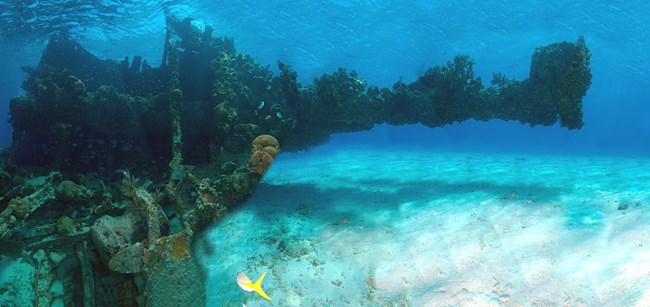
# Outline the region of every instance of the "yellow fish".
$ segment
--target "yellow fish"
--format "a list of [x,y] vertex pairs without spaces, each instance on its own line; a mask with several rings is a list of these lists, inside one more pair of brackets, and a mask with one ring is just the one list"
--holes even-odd
[[255,283],[254,283],[242,272],[237,275],[237,282],[240,287],[245,291],[250,292],[254,291],[267,300],[272,300],[264,291],[261,286],[263,280],[266,275],[266,272],[263,273]]

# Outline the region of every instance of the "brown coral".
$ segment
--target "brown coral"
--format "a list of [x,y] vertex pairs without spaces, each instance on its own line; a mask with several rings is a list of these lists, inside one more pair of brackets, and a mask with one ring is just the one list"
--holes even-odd
[[261,150],[268,154],[275,158],[275,157],[279,151],[280,150],[274,147],[266,146],[268,147],[265,147]]
[[252,142],[253,146],[257,145],[262,147],[263,148],[268,147],[272,147],[278,149],[279,149],[279,143],[276,138],[270,135],[261,135],[257,137]]
[[249,171],[256,173],[260,175],[264,174],[271,164],[279,151],[279,144],[277,140],[273,136],[269,135],[259,135],[252,143],[253,147],[251,153],[248,163],[248,167]]
[[184,258],[190,256],[191,253],[190,242],[186,234],[180,233],[172,236],[171,241],[172,239],[172,246],[171,255],[174,259],[179,260]]
[[30,207],[29,203],[25,200],[19,197],[11,199],[6,209],[1,212],[0,216],[7,218],[13,215],[15,217],[20,219],[25,217],[29,213]]
[[57,199],[63,203],[68,204],[82,204],[88,200],[92,196],[92,192],[82,185],[79,185],[69,180],[65,180],[58,185],[55,190],[55,194]]

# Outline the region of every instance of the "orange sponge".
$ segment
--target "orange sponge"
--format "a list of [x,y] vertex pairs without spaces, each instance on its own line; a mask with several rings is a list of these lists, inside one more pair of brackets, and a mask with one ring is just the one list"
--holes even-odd
[[279,151],[279,144],[277,140],[273,136],[269,135],[259,135],[252,143],[252,147],[251,155],[248,161],[248,170],[261,175],[265,173]]

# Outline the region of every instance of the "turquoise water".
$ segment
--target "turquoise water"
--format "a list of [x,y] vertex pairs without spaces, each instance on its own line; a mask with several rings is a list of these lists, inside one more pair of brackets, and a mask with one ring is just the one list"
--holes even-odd
[[[390,305],[430,306],[449,305],[476,306],[500,305],[531,306],[644,306],[650,303],[649,221],[647,204],[650,200],[650,159],[599,156],[488,154],[465,152],[379,150],[345,148],[322,154],[317,151],[308,157],[284,155],[273,167],[250,199],[234,210],[220,223],[204,233],[195,245],[195,252],[207,273],[208,305],[228,305],[267,306],[267,302],[256,295],[243,292],[232,284],[232,279],[240,270],[254,276],[269,272],[264,281],[266,291],[276,304],[290,306],[367,306]],[[619,210],[619,205],[628,205],[627,210]]]
[[[476,60],[475,70],[486,85],[496,71],[521,81],[528,77],[530,59],[536,47],[584,37],[591,52],[592,84],[583,101],[585,127],[571,131],[555,126],[534,128],[514,122],[472,120],[435,129],[415,125],[397,127],[381,124],[366,132],[335,135],[330,143],[305,152],[282,153],[249,199],[230,210],[223,220],[198,235],[192,249],[204,272],[207,306],[373,306],[382,305],[439,306],[535,305],[540,306],[650,306],[650,250],[647,208],[650,201],[650,148],[649,95],[650,1],[353,1],[217,1],[197,0],[137,1],[0,1],[0,148],[11,144],[11,129],[7,121],[8,99],[24,92],[19,88],[26,75],[19,67],[36,64],[50,36],[64,30],[99,57],[116,60],[139,54],[155,66],[159,65],[165,36],[164,14],[194,17],[194,26],[213,25],[215,36],[233,36],[237,49],[276,72],[277,59],[292,64],[303,84],[340,67],[356,70],[369,85],[390,86],[396,81],[413,82],[430,65],[443,65],[457,54],[468,54]],[[242,271],[254,280],[266,271],[263,288],[274,300],[269,303],[254,293],[243,292],[234,279]],[[34,274],[27,268],[14,266],[5,259],[0,264],[0,284],[21,280],[29,289],[29,279],[14,278]],[[57,296],[63,291],[60,282],[51,289]]]

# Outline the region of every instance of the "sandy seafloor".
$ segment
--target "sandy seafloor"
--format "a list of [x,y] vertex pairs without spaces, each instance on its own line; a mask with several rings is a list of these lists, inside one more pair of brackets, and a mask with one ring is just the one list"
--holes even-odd
[[[544,155],[508,155],[420,151],[391,151],[351,149],[320,155],[281,155],[255,192],[246,202],[234,209],[216,226],[203,233],[194,246],[195,252],[207,272],[208,306],[387,306],[498,306],[650,306],[650,158]],[[273,300],[268,302],[256,294],[241,291],[234,278],[241,270],[254,280],[266,271],[263,287]],[[619,205],[627,205],[628,210],[619,210]]]

